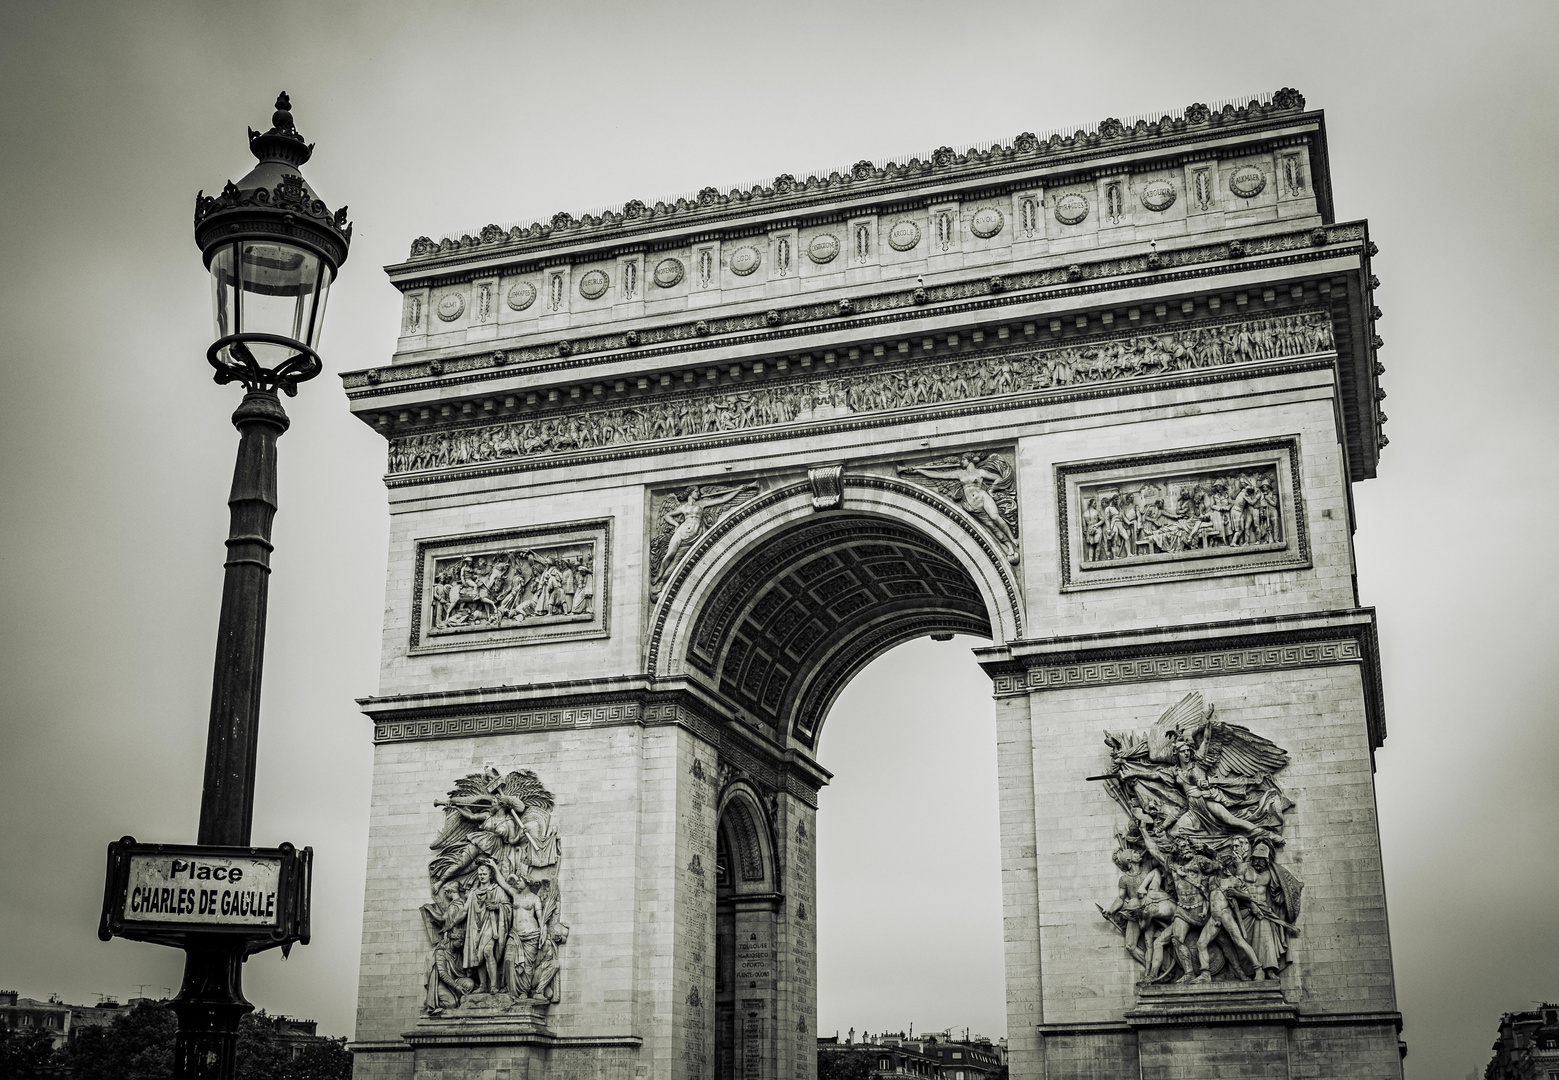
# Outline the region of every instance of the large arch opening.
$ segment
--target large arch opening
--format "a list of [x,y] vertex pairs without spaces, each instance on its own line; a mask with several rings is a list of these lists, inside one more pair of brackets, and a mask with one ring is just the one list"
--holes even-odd
[[857,671],[894,646],[917,637],[958,633],[991,638],[992,623],[978,584],[956,555],[916,526],[878,515],[830,513],[788,528],[756,545],[711,591],[695,619],[686,658],[690,667],[706,675],[725,698],[779,736],[812,750],[832,702]]
[[[681,596],[671,595],[682,609],[672,662],[717,692],[739,720],[810,758],[817,750],[822,727],[848,685],[869,665],[912,639],[1000,639],[1020,622],[1008,567],[951,508],[915,506],[911,514],[881,503],[865,511],[823,511],[777,505],[769,518],[707,550],[707,566],[689,574]],[[824,817],[809,831],[773,809],[786,792],[763,794],[738,781],[722,788],[718,817],[715,940],[717,1002],[713,1046],[716,1080],[813,1075],[817,1029],[816,846],[818,832],[854,824]],[[989,683],[974,688],[979,708],[990,713]],[[991,872],[989,893],[1000,901],[999,867]],[[668,603],[661,624],[679,622]],[[772,986],[752,975],[772,968]],[[1013,602],[1004,610],[994,602],[998,595]],[[988,754],[994,772],[994,736]],[[926,867],[933,877],[947,868]]]

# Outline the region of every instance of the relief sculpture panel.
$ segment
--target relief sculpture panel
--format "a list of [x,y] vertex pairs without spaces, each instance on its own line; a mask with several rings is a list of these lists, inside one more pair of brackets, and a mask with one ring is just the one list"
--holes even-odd
[[419,909],[431,954],[424,980],[424,1013],[432,1016],[515,1011],[519,1008],[544,1009],[559,1000],[560,957],[570,931],[560,918],[562,903],[559,871],[563,847],[553,820],[554,800],[533,771],[519,770],[503,775],[491,767],[458,780],[446,799],[434,803],[445,811],[444,827],[428,846],[435,852],[428,866],[431,900]]
[[1010,453],[975,451],[914,465],[899,466],[896,471],[900,477],[935,491],[942,499],[968,513],[999,546],[1009,562],[1016,566],[1020,557],[1018,538],[1018,506],[1016,472]]
[[1267,442],[1181,451],[1146,457],[1057,466],[1063,590],[1069,590],[1309,564],[1310,558],[1300,496],[1297,439],[1287,438]]
[[1329,316],[1319,311],[1240,322],[1178,328],[1049,348],[1017,348],[955,359],[892,364],[830,376],[803,376],[749,388],[706,389],[635,405],[574,409],[528,419],[397,437],[390,441],[388,469],[393,474],[555,454],[970,401],[1012,394],[1045,392],[1095,384],[1121,383],[1190,371],[1314,354],[1334,347]]
[[1106,732],[1110,770],[1089,780],[1100,781],[1128,816],[1112,858],[1121,871],[1115,896],[1098,910],[1123,936],[1126,953],[1142,970],[1142,982],[1261,981],[1279,979],[1290,963],[1292,938],[1299,934],[1302,883],[1282,862],[1284,815],[1294,807],[1275,778],[1289,762],[1289,752],[1244,726],[1217,720],[1199,692],[1192,692],[1166,711],[1147,732]]
[[697,484],[651,496],[649,549],[650,595],[652,601],[658,599],[675,569],[690,553],[699,539],[732,509],[756,496],[760,489],[756,482],[737,485]]
[[601,521],[429,541],[419,544],[414,594],[412,646],[414,651],[513,644],[566,637],[603,636],[606,629],[605,590],[608,584],[608,522]]

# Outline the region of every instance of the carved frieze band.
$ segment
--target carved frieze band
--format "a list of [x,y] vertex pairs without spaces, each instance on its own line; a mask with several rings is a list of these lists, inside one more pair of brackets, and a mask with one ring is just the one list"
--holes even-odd
[[640,703],[631,701],[606,705],[557,708],[488,715],[447,717],[424,719],[376,721],[374,741],[380,743],[483,736],[561,729],[567,729],[650,722],[649,710],[641,709]]
[[1115,684],[1257,672],[1361,662],[1366,659],[1360,641],[1353,639],[1202,651],[1198,652],[1032,667],[1021,673],[1003,673],[993,679],[995,696],[1001,697],[1046,690],[1101,687]]
[[539,418],[396,437],[389,442],[388,472],[395,474],[443,469],[813,421],[821,421],[1029,393],[1058,391],[1095,384],[1119,384],[1180,373],[1322,353],[1334,348],[1330,316],[1320,310],[1246,321],[1175,328],[1096,340],[1081,345],[997,350],[949,361],[901,363],[849,374],[796,377],[773,386],[696,391],[638,405],[561,412]]

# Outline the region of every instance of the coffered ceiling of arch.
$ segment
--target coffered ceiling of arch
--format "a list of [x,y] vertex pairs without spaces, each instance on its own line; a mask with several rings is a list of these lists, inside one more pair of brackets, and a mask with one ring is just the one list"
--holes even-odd
[[938,631],[990,635],[989,617],[975,582],[952,554],[912,528],[869,516],[831,514],[791,530],[761,546],[729,572],[706,605],[694,630],[689,659],[730,701],[776,731],[794,717],[793,735],[811,745],[822,709],[838,689],[873,656],[907,638]]

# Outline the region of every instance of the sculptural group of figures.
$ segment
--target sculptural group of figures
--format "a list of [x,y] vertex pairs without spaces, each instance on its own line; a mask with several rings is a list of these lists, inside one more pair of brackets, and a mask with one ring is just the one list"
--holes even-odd
[[1218,721],[1194,691],[1166,712],[1148,733],[1105,733],[1112,764],[1110,772],[1090,779],[1103,781],[1131,819],[1119,835],[1113,858],[1121,872],[1114,898],[1099,911],[1124,937],[1126,951],[1143,969],[1143,981],[1276,980],[1289,963],[1290,938],[1298,932],[1302,883],[1278,861],[1284,814],[1293,807],[1273,778],[1288,762],[1287,752],[1240,725]]
[[430,590],[432,626],[436,630],[475,628],[493,629],[540,617],[591,614],[594,598],[593,550],[587,547],[538,552],[530,549],[485,553],[435,561],[433,583]]
[[1211,474],[1172,483],[1152,481],[1084,495],[1080,516],[1085,562],[1100,562],[1190,549],[1234,548],[1279,542],[1283,538],[1280,502],[1275,469],[1271,466],[1252,471]]
[[465,1005],[503,1008],[525,999],[539,1006],[559,1001],[559,950],[568,940],[568,927],[559,920],[561,844],[552,820],[554,801],[532,771],[511,771],[504,777],[493,768],[463,777],[440,805],[445,811],[445,826],[430,846],[436,853],[429,866],[432,901],[419,908],[432,953],[426,976],[424,1010],[434,1016]]
[[891,370],[858,372],[747,390],[703,391],[631,407],[604,408],[500,424],[400,437],[390,441],[389,470],[394,473],[728,431],[854,413],[882,411],[1075,385],[1128,379],[1319,352],[1333,347],[1329,317],[1320,313],[1302,313],[1217,326],[1199,327],[1041,351],[992,354]]

